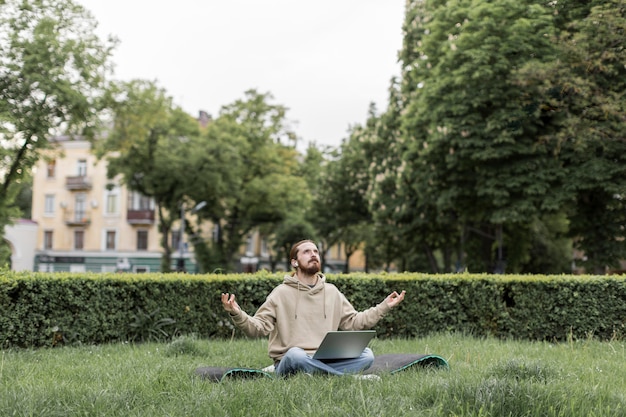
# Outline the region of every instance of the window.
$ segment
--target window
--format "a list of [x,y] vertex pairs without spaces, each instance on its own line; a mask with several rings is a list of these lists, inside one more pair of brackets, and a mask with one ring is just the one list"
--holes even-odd
[[171,239],[172,237],[171,245],[174,251],[175,250],[176,251],[180,249],[180,230],[176,230],[171,232]]
[[44,209],[44,214],[47,215],[53,215],[55,210],[54,211],[55,201],[55,195],[53,194],[46,194],[45,196]]
[[84,247],[84,231],[80,230],[76,230],[74,233],[74,249],[77,250],[82,250]]
[[82,177],[86,176],[87,174],[87,161],[84,159],[79,159],[77,165],[77,176]]
[[254,252],[254,240],[252,234],[248,235],[246,245],[246,256],[253,256]]
[[118,196],[117,194],[112,192],[108,192],[106,196],[106,202],[105,213],[108,214],[114,214],[118,213]]
[[151,197],[143,196],[142,194],[139,199],[139,210],[148,210],[152,209],[153,206]]
[[52,160],[47,163],[47,178],[55,178],[56,170],[56,161],[54,160]]
[[111,230],[107,230],[109,231],[106,231],[106,250],[115,250],[116,248],[116,232]]
[[75,221],[82,222],[87,219],[87,215],[86,211],[87,207],[87,199],[85,193],[78,193],[75,197]]
[[44,231],[44,250],[49,250],[53,249],[53,231],[49,230],[45,230],[47,231]]
[[133,192],[128,195],[128,208],[131,210],[154,210],[154,202],[152,198],[143,195],[137,192]]
[[137,250],[147,250],[148,248],[148,231],[146,230],[138,230],[137,233]]
[[340,243],[337,244],[336,259],[342,259],[342,244]]

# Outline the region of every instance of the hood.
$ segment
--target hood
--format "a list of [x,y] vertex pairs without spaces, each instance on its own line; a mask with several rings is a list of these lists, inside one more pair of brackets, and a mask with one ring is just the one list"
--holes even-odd
[[300,291],[310,291],[314,294],[323,290],[326,279],[324,274],[320,273],[317,274],[318,277],[318,281],[314,287],[310,287],[300,282],[295,275],[295,271],[289,274],[285,274],[283,282],[284,284],[297,289]]

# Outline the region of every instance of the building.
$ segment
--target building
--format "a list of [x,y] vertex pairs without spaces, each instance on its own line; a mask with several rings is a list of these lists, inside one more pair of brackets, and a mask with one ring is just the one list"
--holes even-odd
[[54,141],[59,148],[44,155],[36,165],[33,174],[32,220],[38,224],[34,265],[34,269],[39,271],[102,272],[122,271],[147,272],[160,270],[161,251],[154,203],[151,199],[127,190],[118,179],[108,180],[106,170],[106,161],[97,159],[91,152],[90,141],[57,136]]
[[36,222],[28,219],[17,219],[14,224],[6,226],[4,236],[10,247],[11,251],[11,269],[17,271],[32,271],[34,267],[35,250],[37,237],[37,232],[38,228]]

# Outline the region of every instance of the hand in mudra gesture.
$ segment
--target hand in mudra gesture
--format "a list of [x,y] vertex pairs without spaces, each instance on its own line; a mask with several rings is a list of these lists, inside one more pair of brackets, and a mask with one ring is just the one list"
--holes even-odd
[[223,307],[227,312],[235,314],[238,314],[241,310],[238,304],[235,299],[235,294],[223,293],[221,295],[221,299]]

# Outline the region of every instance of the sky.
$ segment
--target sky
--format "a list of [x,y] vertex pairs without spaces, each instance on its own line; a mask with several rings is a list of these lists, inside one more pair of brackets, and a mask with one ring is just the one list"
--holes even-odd
[[288,107],[287,119],[299,138],[299,144],[338,146],[348,135],[348,127],[365,123],[370,103],[375,103],[379,112],[386,110],[390,79],[400,74],[397,56],[402,44],[402,26],[405,0],[79,0],[75,0],[91,12],[98,24],[98,34],[103,37],[114,35],[120,42],[113,54],[115,69],[114,78],[120,80],[143,79],[157,81],[178,106],[196,117],[201,109],[216,117],[221,107],[245,97],[245,90],[254,89],[261,93],[270,93],[274,98],[271,103]]

